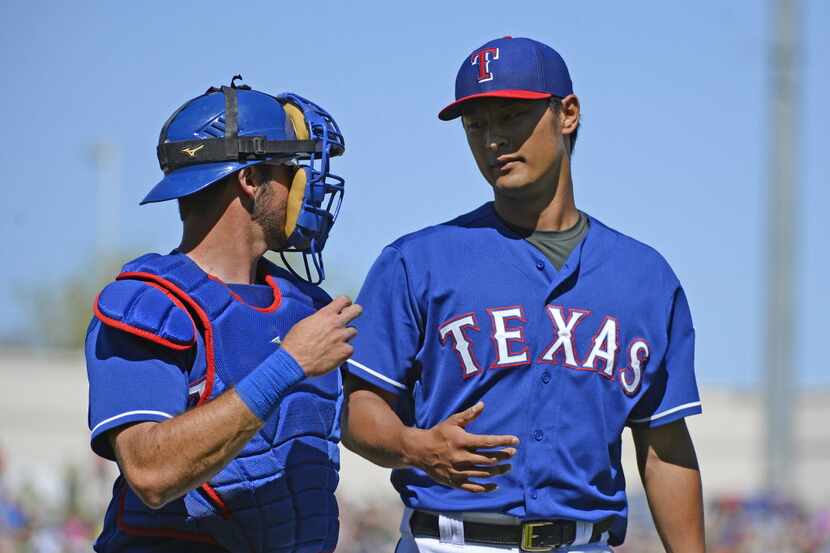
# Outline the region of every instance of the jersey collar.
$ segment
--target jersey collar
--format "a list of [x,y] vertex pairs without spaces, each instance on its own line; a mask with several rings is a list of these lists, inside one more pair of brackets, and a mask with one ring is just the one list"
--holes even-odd
[[[550,270],[553,275],[547,294],[547,299],[557,294],[559,288],[574,276],[578,276],[582,272],[588,270],[603,257],[601,252],[605,250],[606,243],[611,234],[605,225],[587,213],[583,212],[588,219],[589,228],[584,238],[572,251],[559,271],[555,270],[548,260],[544,259],[545,263],[550,266]],[[494,206],[494,202],[490,201],[481,207],[487,210],[493,223],[499,230],[516,239],[525,239],[522,234],[499,217]],[[528,243],[529,248],[533,246]]]

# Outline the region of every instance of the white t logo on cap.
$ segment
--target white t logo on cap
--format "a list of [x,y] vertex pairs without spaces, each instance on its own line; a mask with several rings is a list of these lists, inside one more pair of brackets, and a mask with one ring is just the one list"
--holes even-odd
[[492,80],[494,76],[490,71],[490,62],[499,59],[499,48],[485,48],[474,53],[471,57],[471,65],[479,65],[478,80],[478,84]]

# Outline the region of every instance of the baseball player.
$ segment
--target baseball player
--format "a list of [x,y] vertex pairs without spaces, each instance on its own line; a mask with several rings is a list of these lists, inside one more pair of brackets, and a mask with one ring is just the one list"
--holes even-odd
[[[234,84],[212,89],[182,105],[164,125],[156,152],[165,175],[141,203],[177,199],[184,228],[180,245],[168,255],[148,254],[134,260],[97,296],[85,346],[89,381],[89,422],[92,448],[98,455],[117,461],[120,472],[95,550],[101,552],[245,552],[314,553],[334,551],[338,533],[338,512],[334,493],[338,480],[339,418],[342,396],[339,367],[350,354],[354,329],[346,326],[361,310],[345,297],[331,299],[315,283],[323,279],[321,253],[343,194],[344,180],[330,172],[331,158],[344,153],[344,140],[333,118],[321,107],[293,93],[271,95]],[[278,267],[261,256],[268,250],[301,252],[306,258],[304,278]]]
[[348,369],[344,444],[377,464],[393,468],[392,480],[406,507],[397,552],[604,551],[624,542],[627,506],[621,458],[621,433],[631,427],[641,474],[658,530],[668,551],[702,552],[704,547],[700,480],[696,457],[683,417],[702,412],[693,367],[694,331],[684,291],[668,264],[655,250],[612,229],[575,207],[571,163],[581,110],[564,60],[550,47],[531,39],[505,37],[488,42],[465,57],[456,77],[456,100],[438,113],[442,121],[461,117],[466,137],[481,174],[493,190],[495,199],[453,220],[402,237],[385,248],[371,268],[358,299],[364,308]]

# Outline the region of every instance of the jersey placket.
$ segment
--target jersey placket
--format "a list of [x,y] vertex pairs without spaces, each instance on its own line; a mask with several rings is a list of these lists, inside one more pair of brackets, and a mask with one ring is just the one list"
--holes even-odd
[[577,273],[580,265],[582,244],[578,245],[558,271],[540,251],[528,243],[527,245],[535,251],[535,270],[545,277],[547,283],[540,302],[532,307],[535,317],[536,328],[543,329],[535,337],[532,349],[532,372],[528,379],[528,416],[524,444],[524,473],[524,496],[526,515],[530,518],[544,516],[550,505],[546,481],[553,459],[553,440],[558,439],[555,433],[558,426],[561,394],[568,392],[560,384],[566,381],[557,377],[557,373],[562,367],[538,361],[553,333],[546,311],[546,304],[555,303],[555,298],[560,294],[563,283]]

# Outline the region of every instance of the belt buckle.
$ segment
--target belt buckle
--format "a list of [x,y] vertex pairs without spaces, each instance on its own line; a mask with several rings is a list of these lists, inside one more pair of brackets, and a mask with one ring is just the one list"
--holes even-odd
[[522,535],[520,547],[522,551],[531,552],[548,552],[553,550],[555,546],[553,545],[543,545],[534,543],[540,536],[534,532],[537,528],[555,525],[555,522],[549,521],[540,521],[538,522],[527,522],[522,524]]

